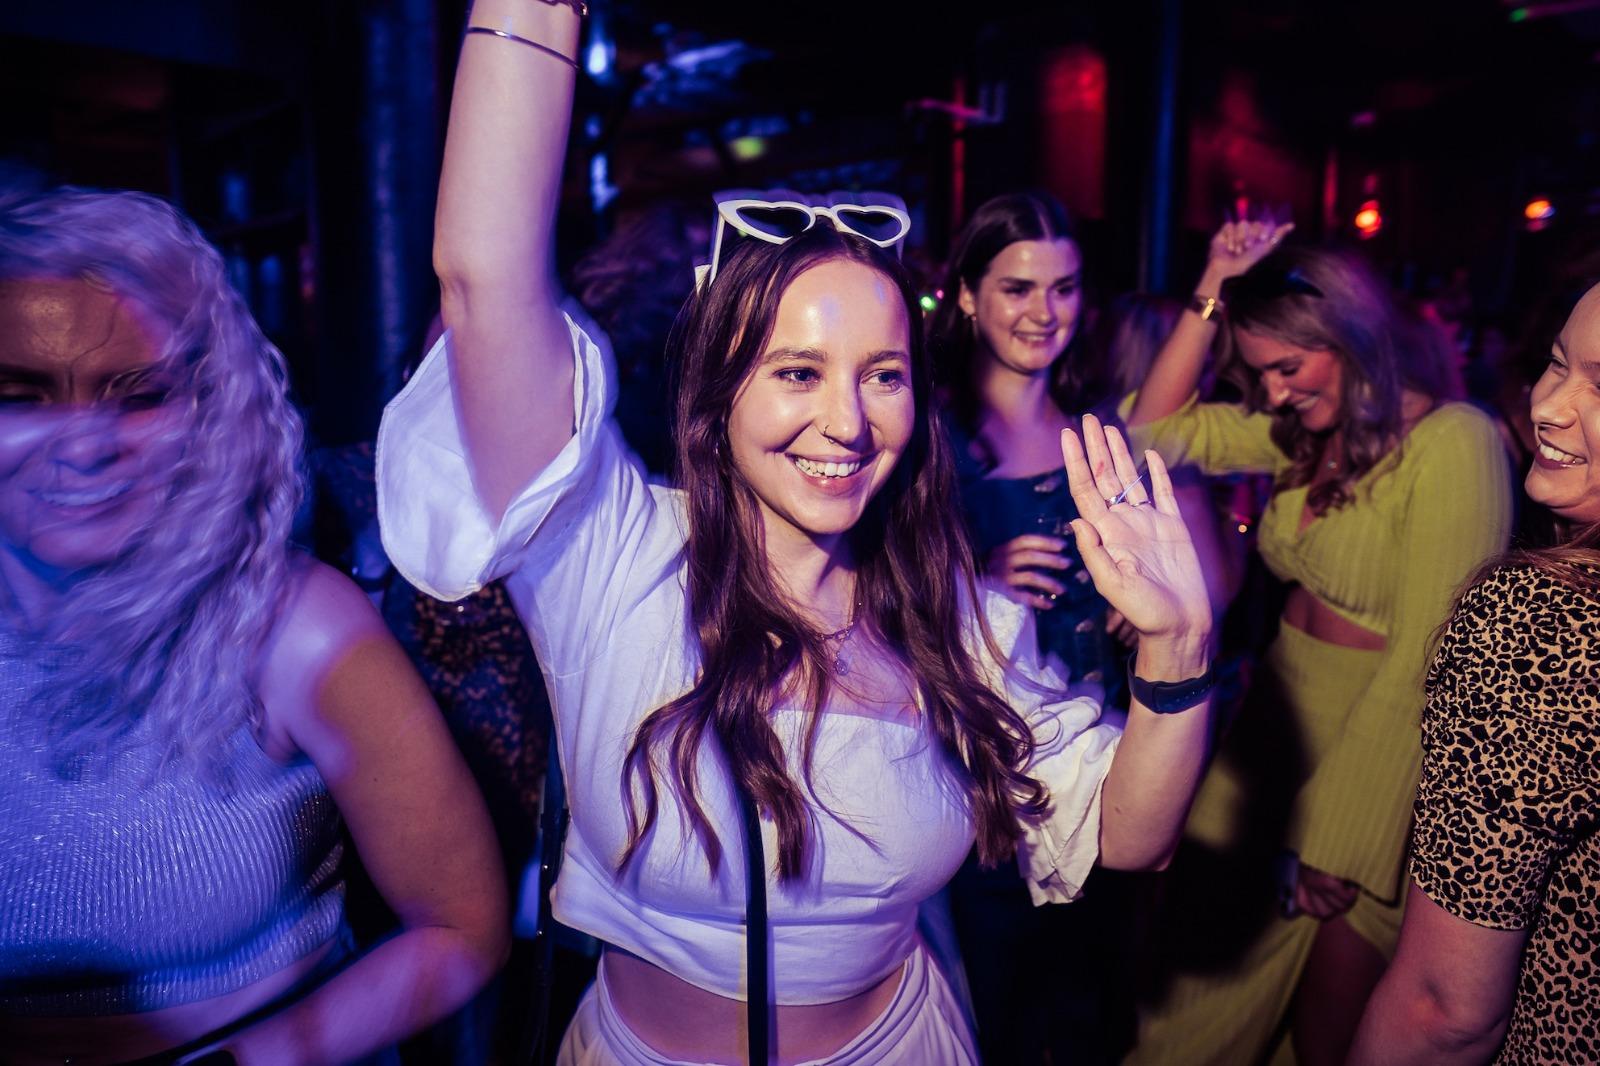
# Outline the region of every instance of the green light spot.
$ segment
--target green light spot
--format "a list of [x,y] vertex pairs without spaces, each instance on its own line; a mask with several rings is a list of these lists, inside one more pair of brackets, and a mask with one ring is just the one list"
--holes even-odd
[[1512,10],[1509,14],[1509,21],[1513,23],[1518,23],[1526,20],[1529,16],[1529,9],[1526,7],[1520,7]]
[[753,135],[737,137],[729,143],[729,149],[736,161],[749,161],[760,157],[766,152],[766,143],[764,137]]
[[923,311],[930,313],[936,310],[939,302],[933,297],[929,295],[924,295],[920,297],[919,303]]

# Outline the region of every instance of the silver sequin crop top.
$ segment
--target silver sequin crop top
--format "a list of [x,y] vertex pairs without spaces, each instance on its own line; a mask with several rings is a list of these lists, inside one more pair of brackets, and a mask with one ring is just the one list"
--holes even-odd
[[227,993],[276,972],[317,948],[339,932],[343,918],[342,825],[319,772],[305,760],[285,767],[270,760],[244,728],[233,739],[230,787],[218,788],[193,768],[168,766],[155,775],[159,752],[150,744],[120,751],[106,771],[81,780],[60,777],[43,754],[43,725],[30,697],[42,673],[0,633],[0,1014],[82,1016],[150,1011]]

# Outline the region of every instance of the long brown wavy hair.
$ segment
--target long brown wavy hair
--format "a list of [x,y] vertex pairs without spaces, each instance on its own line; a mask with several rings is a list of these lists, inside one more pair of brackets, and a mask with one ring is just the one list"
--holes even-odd
[[[733,778],[777,824],[780,877],[788,881],[802,876],[811,828],[801,784],[810,782],[815,741],[834,672],[822,635],[782,594],[766,557],[756,495],[731,461],[727,425],[734,398],[768,343],[781,297],[797,276],[826,260],[846,260],[866,265],[894,282],[906,307],[916,416],[912,438],[889,478],[848,536],[857,566],[858,623],[899,656],[919,694],[927,721],[942,750],[964,769],[981,861],[994,864],[1013,852],[1020,818],[1041,818],[1048,808],[1048,792],[1025,773],[1034,746],[1027,724],[996,692],[968,641],[976,634],[995,651],[982,615],[970,547],[953,505],[955,486],[951,453],[931,401],[932,380],[914,290],[896,260],[863,239],[821,224],[783,245],[749,241],[725,260],[715,281],[689,299],[668,347],[675,371],[675,428],[678,482],[686,495],[688,602],[703,667],[691,690],[652,713],[641,723],[623,765],[622,793],[631,832],[618,872],[631,862],[659,814],[659,777],[675,794],[714,871],[720,867],[723,848],[698,799],[697,755],[708,738],[719,745]],[[768,716],[778,699],[800,695],[810,713],[799,778],[793,773]]]
[[[959,307],[958,294],[963,284],[975,295],[993,260],[1010,245],[1021,241],[1065,239],[1077,242],[1076,228],[1069,213],[1055,198],[1040,192],[1016,192],[991,198],[974,211],[957,235],[943,282],[943,298],[927,323],[928,338],[946,405],[957,425],[975,438],[980,415],[976,378],[979,345],[975,327]],[[1102,361],[1086,357],[1082,340],[1085,315],[1081,314],[1075,332],[1050,368],[1049,392],[1058,409],[1069,414],[1087,410],[1108,398],[1112,387]]]
[[[1331,351],[1342,367],[1341,433],[1337,477],[1315,484],[1307,497],[1314,514],[1351,502],[1353,485],[1395,449],[1403,436],[1403,395],[1407,387],[1437,402],[1451,393],[1437,347],[1416,342],[1415,326],[1400,313],[1384,284],[1361,258],[1347,251],[1303,246],[1284,246],[1265,257],[1243,274],[1225,282],[1222,295],[1228,325],[1218,372],[1239,386],[1253,410],[1268,407],[1259,376],[1241,360],[1235,333],[1241,329],[1263,334],[1299,348]],[[1273,411],[1271,439],[1292,461],[1288,472],[1277,484],[1278,491],[1314,483],[1324,458],[1325,436],[1306,431],[1293,411]]]

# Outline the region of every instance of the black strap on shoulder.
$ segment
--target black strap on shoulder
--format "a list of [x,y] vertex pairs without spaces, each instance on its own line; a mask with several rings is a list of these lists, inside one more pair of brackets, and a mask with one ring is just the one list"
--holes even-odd
[[746,846],[748,891],[746,920],[748,1061],[751,1066],[766,1066],[769,1062],[769,1027],[768,948],[769,938],[766,889],[767,874],[759,812],[752,798],[742,784],[735,782],[741,809]]
[[547,1060],[551,997],[555,976],[554,948],[555,942],[554,918],[551,912],[551,892],[558,876],[564,854],[564,843],[570,816],[556,738],[552,735],[550,740],[540,823],[540,864],[537,888],[539,909],[533,946],[534,964],[534,1008],[519,1040],[520,1048],[516,1061],[542,1066]]

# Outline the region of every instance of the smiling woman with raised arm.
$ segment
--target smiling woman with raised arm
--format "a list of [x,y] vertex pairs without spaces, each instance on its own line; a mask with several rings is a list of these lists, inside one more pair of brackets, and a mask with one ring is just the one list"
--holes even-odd
[[[0,818],[0,1055],[8,1064],[228,1062],[292,1066],[360,1061],[465,1004],[500,965],[507,943],[504,891],[484,805],[427,691],[363,594],[349,580],[292,549],[288,537],[299,494],[300,422],[288,400],[285,366],[226,281],[222,257],[170,206],[146,195],[62,189],[0,202]],[[398,933],[358,959],[344,916],[346,829],[375,885],[400,922]]]
[[1350,1062],[1363,1066],[1450,1066],[1600,1061],[1600,1017],[1592,987],[1598,952],[1592,924],[1600,906],[1600,763],[1595,756],[1600,713],[1600,403],[1600,285],[1581,298],[1552,347],[1550,362],[1531,393],[1531,419],[1539,444],[1525,483],[1528,496],[1557,516],[1566,543],[1552,549],[1511,552],[1460,597],[1429,670],[1409,900],[1394,961],[1372,997]]
[[[1273,475],[1273,495],[1259,526],[1259,550],[1269,569],[1291,586],[1276,638],[1200,792],[1164,899],[1161,929],[1168,956],[1142,1020],[1132,1063],[1232,1064],[1266,1061],[1287,1033],[1300,1064],[1341,1063],[1368,995],[1393,949],[1401,908],[1401,868],[1420,753],[1417,736],[1426,648],[1462,582],[1506,544],[1510,517],[1509,469],[1494,423],[1473,407],[1447,401],[1441,369],[1404,345],[1409,332],[1379,280],[1355,256],[1312,248],[1278,247],[1287,227],[1242,222],[1222,227],[1194,299],[1150,371],[1127,420],[1136,438],[1151,441],[1171,462],[1190,461],[1207,473],[1254,471]],[[1222,369],[1244,388],[1247,404],[1197,403],[1194,393],[1219,322],[1226,329]]]
[[421,588],[451,598],[503,573],[548,677],[573,820],[551,906],[556,917],[605,941],[605,957],[560,1051],[562,1063],[746,1062],[971,1063],[975,1056],[960,1010],[916,934],[917,905],[949,879],[974,840],[989,863],[1016,857],[1039,902],[1072,900],[1092,864],[1151,867],[1168,857],[1201,770],[1208,716],[1210,615],[1203,582],[1159,457],[1150,460],[1148,493],[1120,436],[1091,419],[1061,440],[1085,559],[1099,588],[1144,634],[1135,666],[1137,699],[1122,737],[1093,701],[1069,699],[1038,665],[1028,613],[998,596],[980,596],[953,499],[952,460],[936,414],[914,295],[891,250],[905,230],[904,211],[871,202],[720,202],[715,258],[673,338],[678,490],[649,485],[610,418],[612,376],[594,344],[559,313],[547,266],[580,17],[573,7],[530,0],[480,0],[464,45],[451,113],[435,250],[449,332],[386,413],[378,447],[380,516],[391,558]]

